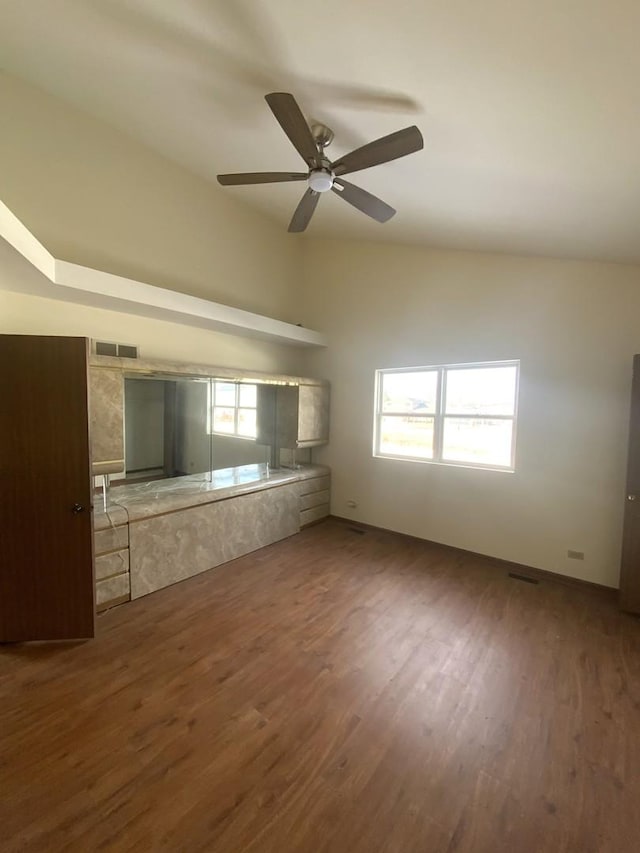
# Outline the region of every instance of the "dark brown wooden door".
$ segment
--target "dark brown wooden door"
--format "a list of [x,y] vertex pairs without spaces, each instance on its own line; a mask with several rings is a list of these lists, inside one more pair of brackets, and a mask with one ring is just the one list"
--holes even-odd
[[631,406],[627,475],[627,487],[625,505],[623,542],[620,583],[620,607],[624,610],[640,614],[640,355],[635,355],[633,365],[633,372]]
[[93,560],[92,501],[88,418],[87,339],[76,338],[0,335],[0,641],[88,638],[95,634],[95,606]]

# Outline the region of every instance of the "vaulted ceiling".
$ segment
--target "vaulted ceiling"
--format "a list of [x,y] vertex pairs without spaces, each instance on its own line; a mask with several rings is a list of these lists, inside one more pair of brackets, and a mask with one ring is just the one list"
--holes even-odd
[[[352,180],[399,210],[391,222],[380,226],[330,194],[322,200],[307,233],[428,245],[640,262],[640,4],[635,0],[396,0],[326,0],[322,4],[293,0],[69,0],[40,0],[36,3],[0,1],[0,64],[6,69],[106,120],[212,181],[219,172],[305,169],[303,164],[271,114],[262,96],[271,91],[292,91],[308,117],[320,120],[335,130],[331,158],[402,127],[417,123],[425,137],[425,149],[404,159],[355,174]],[[220,188],[277,220],[285,230],[302,191],[302,184]]]

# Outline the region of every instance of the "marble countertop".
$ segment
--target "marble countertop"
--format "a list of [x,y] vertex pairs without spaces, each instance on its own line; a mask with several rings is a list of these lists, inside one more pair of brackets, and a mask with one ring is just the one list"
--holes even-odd
[[276,469],[266,473],[264,465],[245,465],[206,473],[118,486],[110,486],[109,503],[106,510],[100,497],[96,496],[94,504],[94,529],[99,530],[190,507],[226,499],[240,495],[329,474],[329,467],[321,465],[306,465],[296,469]]

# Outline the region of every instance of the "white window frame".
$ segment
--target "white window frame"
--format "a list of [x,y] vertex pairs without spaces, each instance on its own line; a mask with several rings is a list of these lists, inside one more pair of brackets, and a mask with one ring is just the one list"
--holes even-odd
[[[240,405],[240,387],[243,385],[252,385],[256,383],[242,383],[235,381],[222,379],[218,380],[211,380],[208,389],[207,424],[207,434],[224,437],[235,438],[256,442],[256,436],[250,436],[238,432],[239,424],[239,414],[240,410],[255,410],[257,419],[257,400],[255,407]],[[227,432],[217,431],[213,429],[214,419],[215,397],[215,386],[217,382],[224,384],[235,385],[235,398],[234,405],[229,405],[219,406],[217,408],[234,409],[234,427],[233,432]],[[256,386],[255,384],[257,394],[257,383]]]
[[[518,413],[520,369],[520,359],[499,361],[433,365],[414,367],[377,369],[375,373],[374,427],[373,434],[373,456],[378,458],[420,463],[497,471],[511,473],[515,473],[515,465]],[[456,369],[480,369],[493,367],[516,367],[516,383],[513,415],[445,413],[447,373]],[[443,458],[443,439],[445,418],[472,419],[485,418],[489,420],[507,420],[513,422],[510,464],[506,466],[451,460]],[[432,413],[382,412],[382,389],[383,377],[388,374],[431,372],[437,372],[436,410]],[[408,416],[418,418],[433,419],[434,429],[433,458],[428,458],[384,453],[379,450],[382,415]]]

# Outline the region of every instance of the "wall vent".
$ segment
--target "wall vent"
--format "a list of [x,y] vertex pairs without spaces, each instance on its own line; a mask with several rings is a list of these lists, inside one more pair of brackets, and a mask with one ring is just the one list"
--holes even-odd
[[138,358],[138,347],[133,345],[120,344],[111,342],[95,341],[94,343],[95,355],[122,357],[120,358]]

